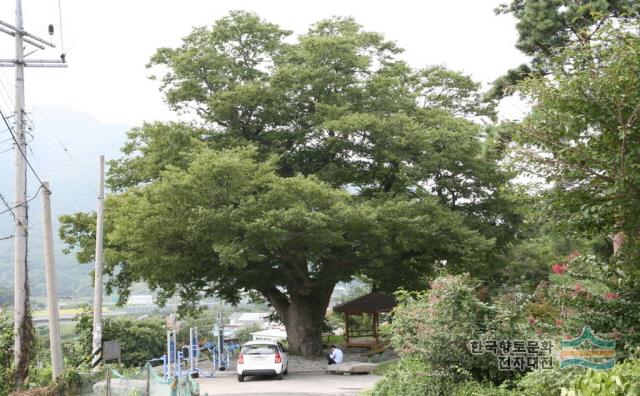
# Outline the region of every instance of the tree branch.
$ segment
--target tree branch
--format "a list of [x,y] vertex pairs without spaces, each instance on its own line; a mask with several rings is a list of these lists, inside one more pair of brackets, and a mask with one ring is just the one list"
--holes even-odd
[[290,303],[289,298],[281,291],[277,287],[273,286],[272,287],[265,289],[258,290],[271,304],[276,310],[284,322],[287,320],[287,313]]

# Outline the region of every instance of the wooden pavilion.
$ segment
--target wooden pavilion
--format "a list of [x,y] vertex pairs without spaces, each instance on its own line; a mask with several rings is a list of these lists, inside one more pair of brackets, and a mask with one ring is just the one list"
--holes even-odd
[[[395,297],[376,292],[372,292],[340,305],[334,306],[333,311],[344,313],[345,317],[345,345],[348,347],[365,347],[374,349],[380,345],[379,334],[379,328],[380,314],[387,313],[391,311],[396,305]],[[367,314],[371,315],[371,328],[355,328],[350,325],[350,317],[356,315],[362,315]]]

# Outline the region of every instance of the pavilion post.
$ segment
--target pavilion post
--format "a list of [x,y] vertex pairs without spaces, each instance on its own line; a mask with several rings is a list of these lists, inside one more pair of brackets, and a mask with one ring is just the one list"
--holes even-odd
[[349,311],[345,312],[345,338],[346,344],[349,344],[349,337],[350,339],[349,331]]
[[373,332],[375,340],[376,345],[378,344],[379,340],[378,332],[379,318],[379,313],[377,312],[375,312],[372,314],[373,318]]

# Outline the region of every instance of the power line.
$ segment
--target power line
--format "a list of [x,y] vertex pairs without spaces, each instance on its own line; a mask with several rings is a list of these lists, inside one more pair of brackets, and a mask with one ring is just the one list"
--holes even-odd
[[[15,215],[13,211],[13,210],[22,205],[22,204],[15,206],[10,206],[7,202],[5,198],[0,194],[0,198],[4,203],[7,208],[6,210],[2,211],[0,211],[0,215],[9,212],[11,212],[15,220]],[[44,186],[40,186],[34,195],[30,198],[25,201],[25,203],[28,203],[34,200],[38,196],[40,191],[44,188],[46,188]]]
[[32,172],[40,184],[41,187],[46,189],[49,191],[45,186],[43,182],[29,161],[26,154],[23,150],[13,130],[7,120],[3,112],[0,109],[0,114],[5,124],[9,130],[14,141],[17,147],[29,168]]
[[15,222],[18,222],[17,218],[14,212],[13,211],[14,207],[11,206],[6,200],[4,196],[0,193],[0,199],[4,204],[7,208],[8,209],[0,213],[0,214],[4,214],[5,213],[10,212]]
[[97,198],[98,193],[89,181],[71,153],[71,152],[65,145],[61,138],[57,134],[43,111],[38,108],[34,109],[39,112],[43,119],[49,130],[65,153],[68,157],[76,170],[87,186],[94,194]]
[[[14,108],[11,97],[9,94],[8,90],[5,85],[3,79],[0,79],[0,86],[2,89],[2,93],[5,95],[1,96],[5,103],[10,108]],[[4,77],[4,71],[2,74],[3,74]]]
[[[51,123],[45,113],[37,107],[34,110],[38,112],[47,126],[49,131],[53,136],[65,153],[71,162],[73,166],[89,189],[97,196],[97,192],[86,176],[70,151],[55,131]],[[0,79],[0,88],[2,88],[3,98],[10,106],[13,106],[10,96],[2,79]],[[12,138],[4,140],[3,142],[11,140],[15,141],[15,137],[13,135]],[[31,99],[30,90],[26,90]],[[12,129],[6,129],[11,133]],[[5,119],[5,124],[7,123]],[[62,28],[61,23],[60,26]]]

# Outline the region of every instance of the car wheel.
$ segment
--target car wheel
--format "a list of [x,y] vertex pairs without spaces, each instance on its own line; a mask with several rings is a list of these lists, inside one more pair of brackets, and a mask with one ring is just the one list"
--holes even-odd
[[278,380],[282,380],[283,378],[283,373],[281,373],[276,376],[276,377]]
[[239,382],[244,382],[244,375],[240,374],[238,374],[238,378],[237,376]]
[[288,365],[287,365],[283,372],[283,375],[287,375],[288,373]]

